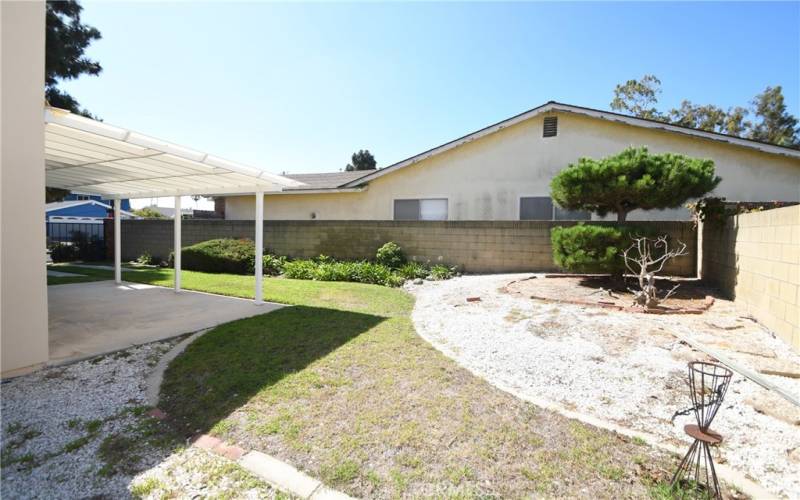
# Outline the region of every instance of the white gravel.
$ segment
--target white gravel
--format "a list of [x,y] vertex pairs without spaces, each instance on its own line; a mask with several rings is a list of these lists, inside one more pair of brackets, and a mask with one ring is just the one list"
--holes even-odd
[[[683,446],[690,442],[682,431],[684,424],[692,422],[693,416],[678,417],[673,424],[670,419],[674,411],[689,407],[689,398],[685,383],[687,362],[703,355],[693,351],[667,333],[671,329],[685,333],[698,325],[702,316],[662,316],[635,314],[564,304],[547,303],[505,293],[498,290],[511,281],[531,275],[491,275],[487,276],[467,276],[451,280],[406,286],[416,297],[413,319],[417,332],[442,351],[469,369],[501,387],[507,387],[528,398],[555,402],[573,410],[629,428],[654,434],[666,441]],[[720,448],[720,460],[741,471],[775,494],[795,498],[800,497],[800,465],[789,458],[788,451],[800,449],[800,427],[757,412],[743,401],[766,390],[735,374],[726,400],[712,427],[726,438]],[[747,331],[748,339],[755,339],[760,346],[775,350],[780,358],[798,364],[800,358],[755,324]],[[800,381],[774,377],[784,387],[797,393]],[[481,301],[468,303],[464,299],[480,295]]]
[[[96,454],[103,437],[121,431],[134,422],[134,415],[128,415],[111,419],[123,410],[144,404],[142,382],[150,361],[159,357],[165,347],[158,344],[148,344],[117,354],[82,362],[64,367],[49,368],[2,384],[2,437],[3,459],[2,498],[78,498],[96,495],[126,497],[129,478],[120,474],[109,477],[100,476],[99,472],[103,464]],[[67,444],[89,435],[86,424],[94,420],[103,421],[100,431],[81,447],[73,451],[64,451]],[[7,465],[8,461],[30,456],[31,463],[18,463]],[[32,437],[25,439],[24,432],[30,432]]]
[[[62,367],[51,368],[4,382],[0,388],[0,407],[2,411],[2,477],[0,481],[0,495],[3,499],[52,498],[66,499],[96,497],[109,498],[126,498],[131,496],[130,488],[141,482],[125,471],[110,475],[102,473],[106,463],[97,453],[105,437],[116,435],[136,437],[135,429],[146,419],[145,378],[160,357],[177,342],[173,340],[139,346],[114,354]],[[142,479],[155,478],[158,486],[154,491],[169,492],[171,497],[190,498],[210,492],[213,496],[270,498],[275,494],[272,490],[241,475],[238,470],[224,467],[219,457],[205,457],[192,448],[159,449],[143,445],[127,452],[126,463],[136,463]],[[64,449],[83,437],[86,443],[74,450]],[[92,420],[99,427],[92,432]],[[232,472],[234,479],[225,477]]]

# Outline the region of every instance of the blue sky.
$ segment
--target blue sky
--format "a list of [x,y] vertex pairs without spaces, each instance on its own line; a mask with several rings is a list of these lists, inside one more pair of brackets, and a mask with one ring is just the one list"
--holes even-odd
[[662,79],[661,107],[677,106],[682,98],[724,106],[743,105],[768,85],[782,85],[791,112],[800,116],[800,3],[592,3],[426,4],[118,3],[84,2],[83,19],[104,34],[88,52],[104,66],[102,75],[65,83],[64,88],[105,121],[275,172],[316,172],[342,169],[355,149],[370,148],[381,167],[550,100],[607,109],[615,84],[650,72]]

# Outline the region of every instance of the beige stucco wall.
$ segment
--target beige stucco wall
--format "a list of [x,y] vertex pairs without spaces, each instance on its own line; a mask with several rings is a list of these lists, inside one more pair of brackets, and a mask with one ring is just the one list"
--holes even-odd
[[[558,136],[542,139],[542,116],[531,119],[371,181],[366,191],[357,193],[290,195],[267,195],[264,218],[275,220],[309,220],[313,211],[320,220],[391,220],[393,216],[393,199],[448,197],[449,220],[518,220],[520,196],[549,196],[549,181],[563,167],[583,156],[602,157],[616,153],[629,146],[647,145],[653,152],[676,152],[715,160],[717,173],[724,179],[714,194],[738,201],[800,200],[800,160],[758,152],[750,149],[685,135],[664,132],[567,113],[559,113]],[[230,219],[254,219],[253,197],[232,197],[227,199],[226,217]],[[633,213],[631,220],[687,219],[689,213],[682,209]]]
[[705,223],[702,229],[703,258],[702,278],[719,287],[722,291],[785,341],[800,352],[800,205],[745,214],[729,218],[723,223]]
[[45,203],[44,134],[43,112],[45,20],[44,1],[29,2],[0,2],[0,23],[2,30],[0,133],[0,347],[2,351],[0,370],[5,376],[19,369],[45,362],[48,358],[48,321],[45,258],[44,208]]

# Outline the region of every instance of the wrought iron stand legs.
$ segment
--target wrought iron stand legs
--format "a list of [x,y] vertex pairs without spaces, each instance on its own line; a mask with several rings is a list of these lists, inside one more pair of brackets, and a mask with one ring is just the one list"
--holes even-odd
[[687,483],[695,488],[704,486],[710,498],[722,498],[721,490],[716,473],[710,448],[711,444],[703,440],[696,438],[683,458],[679,466],[672,479],[672,487]]

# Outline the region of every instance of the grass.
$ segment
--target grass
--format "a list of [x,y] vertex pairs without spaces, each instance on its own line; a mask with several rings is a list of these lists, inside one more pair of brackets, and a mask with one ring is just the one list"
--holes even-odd
[[[273,454],[352,495],[364,497],[411,496],[585,496],[588,492],[603,497],[648,496],[674,466],[674,459],[612,433],[585,426],[523,402],[492,387],[456,365],[417,336],[410,319],[414,299],[399,289],[350,283],[270,279],[265,281],[265,299],[297,306],[221,325],[194,342],[172,363],[166,373],[159,406],[168,413],[173,427],[185,436],[206,431],[244,447]],[[184,288],[226,295],[252,297],[253,277],[182,272]],[[171,286],[172,270],[150,269],[125,272],[124,280]]]
[[[409,318],[414,299],[400,290],[375,285],[265,278],[264,299],[297,306],[222,325],[197,340],[171,364],[165,376],[160,405],[169,415],[174,429],[186,436],[199,430],[280,457],[347,493],[361,497],[388,496],[585,496],[587,491],[602,497],[657,496],[664,488],[675,459],[653,451],[638,440],[629,441],[616,435],[574,422],[520,401],[492,387],[457,366],[418,337]],[[184,289],[248,298],[253,298],[254,277],[182,271]],[[123,272],[123,280],[172,287],[172,269],[147,268]],[[101,444],[101,454],[111,472],[120,470],[124,442],[115,439]],[[113,278],[113,271],[59,266],[60,270],[85,274],[93,280]]]

